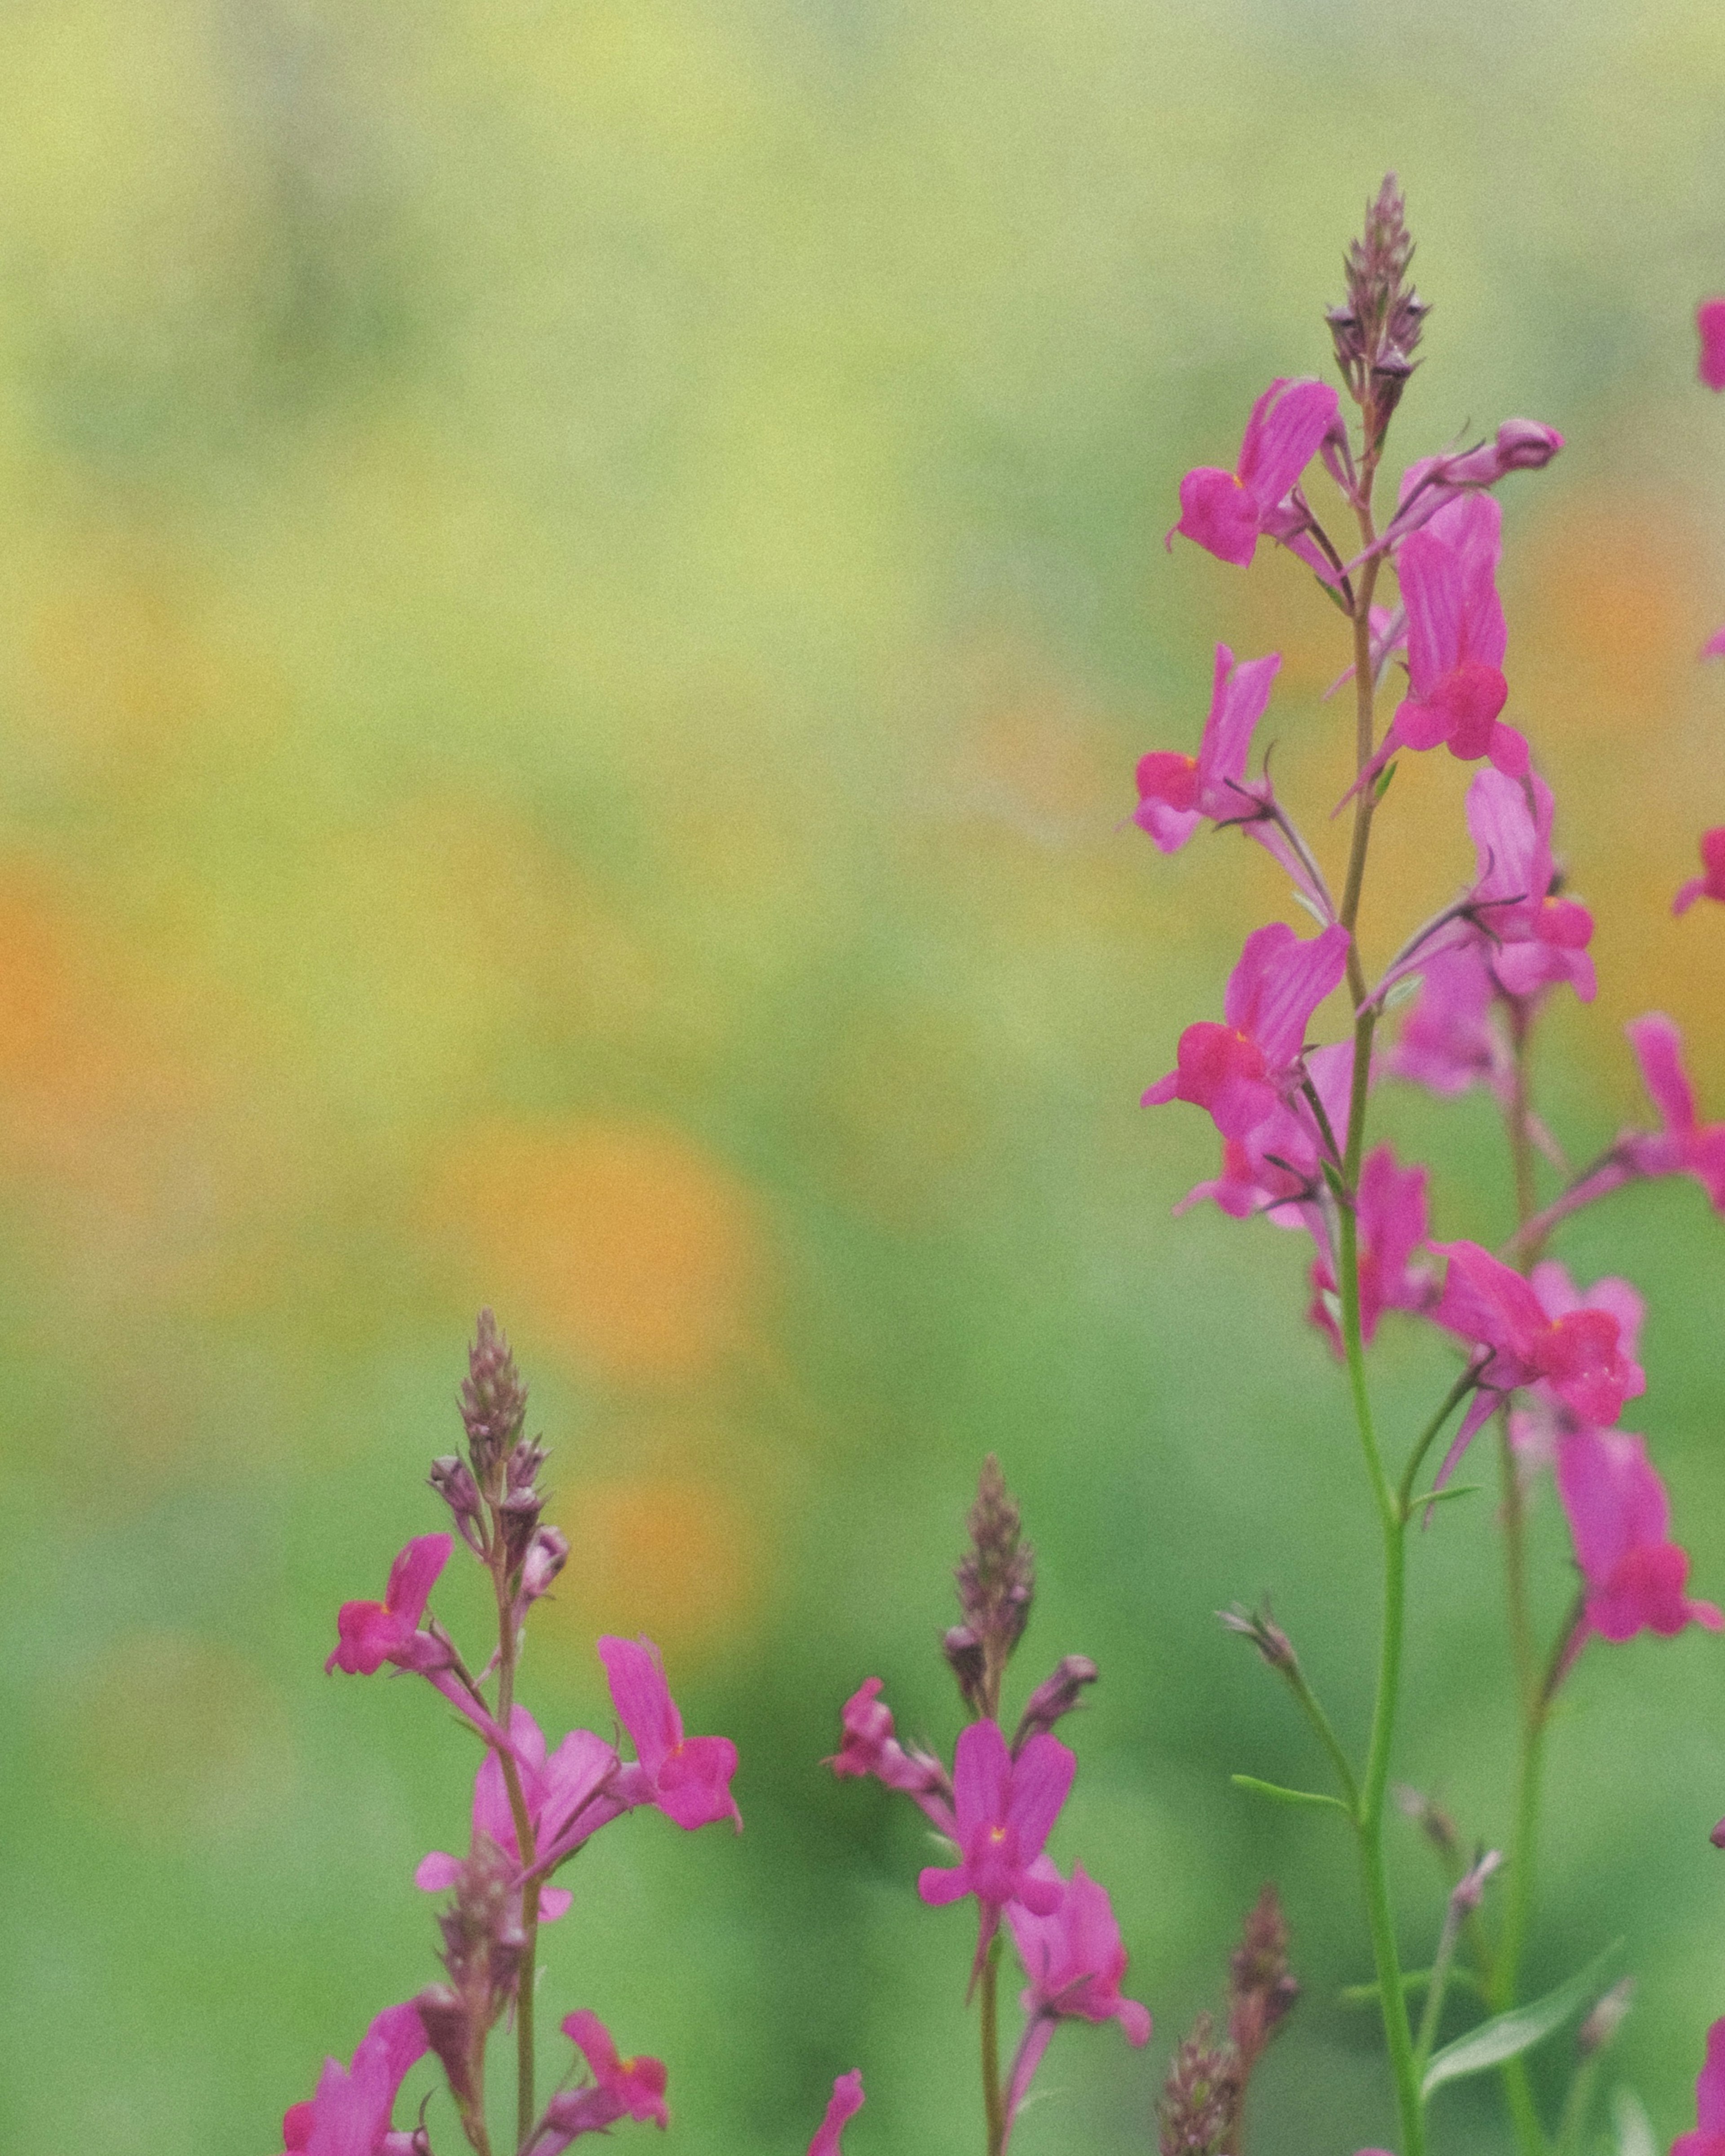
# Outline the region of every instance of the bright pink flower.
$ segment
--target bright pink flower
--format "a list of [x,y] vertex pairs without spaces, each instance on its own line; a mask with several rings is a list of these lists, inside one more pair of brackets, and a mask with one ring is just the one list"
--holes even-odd
[[1466,812],[1477,853],[1477,875],[1471,896],[1471,915],[1491,944],[1490,969],[1506,994],[1522,999],[1558,982],[1568,981],[1583,1002],[1594,999],[1595,970],[1587,949],[1594,927],[1589,911],[1576,901],[1551,896],[1557,878],[1550,844],[1555,805],[1549,787],[1533,772],[1517,780],[1490,768],[1477,774],[1469,788]]
[[735,1744],[722,1737],[684,1738],[682,1719],[670,1693],[658,1649],[649,1640],[629,1641],[606,1635],[597,1641],[598,1652],[605,1666],[615,1711],[636,1747],[637,1763],[622,1769],[614,1792],[629,1806],[649,1802],[688,1830],[729,1817],[741,1830],[741,1817],[728,1787],[738,1761]]
[[606,2130],[624,2118],[667,2126],[668,2112],[665,2100],[667,2074],[663,2062],[650,2057],[620,2058],[611,2035],[596,2015],[584,2009],[564,2018],[562,2030],[583,2055],[594,2080],[590,2085],[556,2094],[547,2105],[539,2129],[529,2144],[526,2156],[556,2156],[580,2134]]
[[410,2002],[386,2010],[375,2019],[357,2049],[351,2070],[332,2057],[326,2060],[313,2099],[290,2107],[283,2121],[284,2150],[296,2156],[394,2156],[391,2143],[405,2149],[409,2137],[391,2133],[391,2113],[402,2080],[429,2046],[416,2005]]
[[418,1630],[433,1587],[452,1553],[453,1537],[445,1532],[414,1537],[393,1562],[383,1603],[356,1601],[342,1604],[338,1614],[338,1645],[326,1661],[326,1670],[369,1675],[376,1672],[386,1661],[403,1668],[424,1671],[448,1664],[449,1651],[429,1634]]
[[823,2121],[809,2144],[807,2156],[841,2156],[842,2128],[863,2107],[864,2095],[860,2071],[854,2071],[836,2077]]
[[[1058,2023],[1062,2018],[1077,2018],[1096,2023],[1116,2019],[1130,2044],[1144,2045],[1152,2031],[1152,2016],[1142,2005],[1122,1996],[1119,1987],[1127,1968],[1127,1958],[1106,1892],[1076,1865],[1070,1881],[1064,1883],[1060,1906],[1050,1914],[1037,1916],[1019,1902],[1008,1905],[1006,1920],[1030,1983],[1020,1997],[1029,2020],[1010,2074],[1007,2102],[1009,2130],[1021,2107]],[[1062,1887],[1056,1866],[1045,1856],[1031,1868],[1034,1877]]]
[[1252,561],[1260,534],[1280,537],[1306,521],[1297,513],[1276,515],[1327,434],[1340,424],[1339,403],[1334,388],[1315,379],[1278,377],[1258,399],[1250,414],[1235,470],[1198,468],[1186,473],[1180,484],[1181,516],[1173,531],[1191,539],[1224,562],[1244,567]]
[[[1542,1306],[1555,1319],[1584,1310],[1604,1311],[1617,1321],[1622,1353],[1632,1363],[1638,1360],[1640,1336],[1645,1313],[1645,1300],[1628,1281],[1615,1276],[1603,1276],[1584,1291],[1578,1289],[1566,1267],[1557,1260],[1545,1260],[1532,1267],[1528,1277]],[[1548,1383],[1542,1382],[1524,1393],[1524,1404],[1510,1416],[1510,1436],[1518,1457],[1528,1469],[1555,1464],[1558,1440],[1588,1426],[1567,1407]]]
[[1178,1044],[1177,1068],[1144,1093],[1146,1106],[1180,1100],[1207,1108],[1224,1138],[1243,1138],[1271,1116],[1281,1098],[1297,1086],[1307,1029],[1316,1007],[1341,983],[1351,942],[1347,931],[1335,924],[1307,942],[1284,923],[1272,923],[1250,934],[1224,993],[1224,1023],[1201,1022],[1186,1028]]
[[1697,309],[1697,324],[1700,342],[1698,376],[1702,384],[1717,392],[1725,388],[1725,298],[1712,298],[1702,302]]
[[1558,1399],[1584,1424],[1607,1429],[1615,1423],[1625,1401],[1645,1391],[1645,1373],[1624,1349],[1619,1318],[1604,1309],[1584,1307],[1555,1314],[1547,1308],[1532,1283],[1471,1241],[1432,1244],[1430,1247],[1450,1261],[1442,1296],[1433,1315],[1437,1323],[1488,1352],[1480,1370],[1480,1388],[1443,1464],[1438,1481],[1445,1479],[1471,1436],[1505,1394],[1544,1380]]
[[[1704,874],[1683,884],[1675,896],[1671,911],[1680,916],[1698,899],[1703,896],[1725,903],[1725,827],[1716,827],[1703,833],[1699,844]],[[1725,640],[1725,632],[1721,632],[1721,639]]]
[[1662,1014],[1652,1013],[1630,1023],[1625,1029],[1640,1066],[1644,1084],[1665,1127],[1660,1134],[1631,1134],[1620,1141],[1619,1152],[1635,1173],[1649,1176],[1687,1172],[1701,1183],[1715,1209],[1725,1213],[1725,1123],[1699,1124],[1692,1088],[1683,1066],[1681,1034],[1674,1023]]
[[[559,1861],[624,1809],[607,1787],[620,1771],[616,1751],[590,1731],[572,1730],[548,1758],[546,1738],[528,1711],[518,1704],[512,1708],[509,1736],[535,1840],[536,1866],[550,1859]],[[520,1864],[522,1857],[498,1753],[490,1749],[477,1770],[471,1820],[475,1836],[484,1835]],[[439,1851],[424,1858],[413,1876],[423,1892],[443,1892],[456,1885],[461,1860]],[[547,1886],[540,1890],[540,1921],[552,1922],[567,1911],[573,1898],[567,1891]]]
[[1498,717],[1508,696],[1503,667],[1507,634],[1495,582],[1502,516],[1497,502],[1486,494],[1471,494],[1445,511],[1442,536],[1435,529],[1413,532],[1402,547],[1396,561],[1407,619],[1410,695],[1401,702],[1370,771],[1374,773],[1399,748],[1425,750],[1444,744],[1461,761],[1485,757],[1510,777],[1519,777],[1527,767],[1527,742]]
[[[1398,1168],[1391,1146],[1377,1147],[1362,1165],[1357,1204],[1361,1325],[1364,1339],[1369,1342],[1386,1308],[1418,1312],[1432,1301],[1433,1284],[1430,1271],[1410,1263],[1415,1252],[1425,1245],[1428,1232],[1426,1189],[1428,1170],[1423,1166]],[[1340,1332],[1326,1297],[1339,1294],[1332,1256],[1322,1243],[1311,1270],[1314,1296],[1308,1317],[1327,1333],[1338,1356],[1343,1352]]]
[[925,1753],[901,1747],[895,1736],[892,1712],[879,1697],[883,1681],[870,1676],[844,1707],[841,1721],[844,1739],[840,1752],[826,1761],[837,1776],[875,1777],[889,1788],[911,1795],[942,1833],[957,1836],[947,1775],[940,1763]]
[[1139,803],[1133,818],[1164,854],[1180,850],[1205,817],[1219,823],[1240,820],[1255,814],[1260,800],[1246,788],[1245,773],[1253,732],[1266,708],[1280,663],[1280,654],[1236,664],[1228,646],[1217,644],[1210,707],[1196,757],[1153,751],[1140,759],[1136,771]]
[[[1303,1090],[1240,1139],[1223,1140],[1221,1175],[1196,1185],[1173,1209],[1177,1216],[1207,1199],[1234,1219],[1261,1214],[1284,1229],[1309,1225],[1316,1235],[1321,1229],[1322,1160],[1329,1148]],[[1351,1089],[1353,1045],[1346,1041],[1313,1050],[1306,1059],[1306,1070],[1338,1145],[1343,1141]]]
[[961,1861],[954,1868],[927,1867],[919,1876],[919,1894],[930,1905],[944,1906],[975,1893],[988,1918],[1014,1901],[1020,1901],[1035,1914],[1051,1914],[1061,1902],[1060,1887],[1032,1873],[1070,1786],[1076,1768],[1076,1756],[1055,1738],[1044,1733],[1031,1738],[1014,1760],[996,1722],[988,1719],[968,1725],[957,1741],[953,1777],[956,1835]]
[[1513,418],[1501,424],[1493,439],[1468,451],[1420,459],[1405,470],[1399,490],[1397,512],[1379,537],[1379,547],[1393,547],[1414,531],[1435,521],[1467,493],[1494,485],[1512,471],[1543,469],[1564,445],[1564,438],[1555,429],[1530,420]]
[[1490,1018],[1496,988],[1483,949],[1472,941],[1464,947],[1444,950],[1416,967],[1423,978],[1420,991],[1385,1062],[1392,1075],[1423,1085],[1441,1096],[1456,1096],[1478,1081],[1505,1098],[1513,1075],[1508,1049]]
[[[1707,2038],[1706,2061],[1697,2083],[1697,2130],[1679,2137],[1672,2147],[1671,2156],[1725,2156],[1725,2017],[1712,2023]],[[1725,302],[1716,303],[1725,310]]]
[[1725,1618],[1713,1604],[1691,1600],[1683,1594],[1690,1561],[1682,1548],[1669,1540],[1670,1507],[1662,1482],[1647,1459],[1642,1438],[1618,1430],[1582,1430],[1559,1440],[1556,1471],[1558,1491],[1569,1522],[1576,1558],[1586,1584],[1584,1627],[1615,1643],[1626,1640],[1645,1628],[1670,1636],[1692,1622],[1717,1631],[1725,1627]]

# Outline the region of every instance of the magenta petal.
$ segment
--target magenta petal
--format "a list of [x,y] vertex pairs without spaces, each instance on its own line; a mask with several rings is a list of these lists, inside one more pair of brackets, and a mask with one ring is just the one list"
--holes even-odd
[[[1076,1755],[1057,1738],[1045,1732],[1034,1737],[1023,1747],[1014,1766],[1006,1818],[1018,1830],[1019,1861],[1027,1866],[1040,1854],[1069,1792],[1076,1771]],[[1045,1914],[1060,1902],[1059,1891],[1040,1909],[1028,1886],[1022,1897],[1034,1912]]]
[[738,1815],[728,1786],[737,1764],[737,1748],[730,1739],[718,1736],[686,1738],[664,1763],[660,1771],[655,1803],[660,1810],[689,1831]]
[[542,1887],[540,1892],[538,1907],[539,1920],[542,1924],[555,1922],[565,1915],[572,1905],[573,1897],[570,1891],[553,1887]]
[[1239,567],[1250,564],[1259,535],[1258,505],[1233,474],[1212,468],[1199,468],[1187,473],[1180,483],[1181,516],[1173,528],[1223,561]]
[[438,1893],[454,1887],[461,1870],[460,1861],[450,1855],[439,1851],[432,1851],[422,1859],[413,1874],[414,1885],[424,1892]]
[[650,1774],[655,1772],[668,1753],[681,1741],[683,1725],[667,1685],[659,1650],[649,1640],[629,1640],[604,1635],[597,1641],[597,1650],[606,1671],[615,1712],[634,1743],[639,1760]]
[[1639,1063],[1645,1087],[1667,1130],[1684,1132],[1696,1127],[1697,1111],[1693,1091],[1683,1066],[1681,1034],[1672,1020],[1661,1013],[1650,1013],[1625,1027]]
[[1262,511],[1272,510],[1297,482],[1327,434],[1340,423],[1339,401],[1334,388],[1313,378],[1274,382],[1254,407],[1244,437],[1238,470],[1240,481],[1256,498]]
[[1725,299],[1710,298],[1697,305],[1696,318],[1699,342],[1698,377],[1702,383],[1715,392],[1725,389]]
[[385,1599],[388,1610],[403,1619],[409,1630],[418,1628],[431,1590],[451,1553],[454,1538],[445,1532],[413,1538],[398,1555],[392,1566]]
[[1681,886],[1672,899],[1671,910],[1674,916],[1681,916],[1698,900],[1707,892],[1707,880],[1703,876],[1689,880]]
[[918,1892],[922,1900],[929,1906],[947,1906],[966,1897],[971,1890],[968,1869],[962,1865],[955,1868],[927,1867],[919,1873]]
[[864,2093],[860,2071],[854,2071],[837,2077],[822,2123],[809,2144],[808,2156],[840,2156],[842,2128],[863,2107]]

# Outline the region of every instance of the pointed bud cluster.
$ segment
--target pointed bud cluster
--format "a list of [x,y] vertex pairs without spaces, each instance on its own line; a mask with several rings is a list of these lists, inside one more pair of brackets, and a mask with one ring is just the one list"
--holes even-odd
[[1099,1671],[1094,1661],[1081,1655],[1065,1656],[1054,1671],[1027,1702],[1011,1747],[1015,1758],[1034,1735],[1050,1733],[1055,1723],[1078,1707],[1083,1689],[1098,1681]]
[[1429,308],[1406,279],[1414,247],[1405,224],[1404,199],[1393,172],[1386,176],[1375,201],[1368,205],[1363,236],[1350,244],[1343,264],[1348,298],[1326,314],[1339,367],[1355,400],[1368,414],[1373,448],[1377,445],[1415,365],[1413,357]]
[[475,1338],[470,1350],[470,1373],[460,1387],[459,1405],[468,1438],[474,1472],[482,1489],[493,1487],[496,1466],[519,1436],[526,1407],[527,1390],[521,1379],[506,1337],[501,1333],[491,1309],[485,1308],[479,1313]]
[[495,1842],[476,1831],[470,1856],[456,1871],[454,1904],[439,1917],[449,1983],[428,1987],[414,2001],[427,2041],[444,2066],[452,2096],[465,2122],[482,2121],[483,2061],[486,2036],[514,1996],[525,1944],[515,1863]]
[[1241,1944],[1231,1956],[1229,2004],[1229,2038],[1239,2055],[1242,2083],[1299,1996],[1300,1986],[1287,1968],[1288,1931],[1274,1884],[1266,1883],[1245,1923]]
[[[1034,1592],[1034,1551],[1021,1538],[1021,1514],[1007,1489],[996,1457],[988,1456],[979,1478],[977,1497],[967,1520],[972,1544],[954,1570],[963,1624],[946,1635],[945,1650],[972,1711],[992,1717],[997,1710],[1001,1676],[1028,1622]],[[968,1681],[979,1653],[982,1666],[979,1685]]]
[[1262,1612],[1255,1612],[1238,1603],[1227,1610],[1215,1613],[1223,1628],[1249,1640],[1270,1667],[1288,1676],[1297,1675],[1299,1667],[1296,1653],[1288,1635],[1273,1621],[1267,1597]]
[[1158,2107],[1160,2156],[1221,2156],[1231,2134],[1236,2112],[1238,2092],[1234,2058],[1227,2047],[1213,2044],[1211,2017],[1201,2014],[1190,2033],[1175,2051]]

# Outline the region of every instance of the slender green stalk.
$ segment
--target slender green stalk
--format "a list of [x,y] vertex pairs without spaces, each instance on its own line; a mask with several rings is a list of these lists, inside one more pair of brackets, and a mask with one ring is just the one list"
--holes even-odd
[[1290,1667],[1283,1667],[1283,1673],[1296,1699],[1302,1707],[1333,1764],[1350,1817],[1357,1818],[1359,1808],[1358,1784],[1350,1762],[1322,1706],[1311,1689],[1301,1667],[1296,1661]]
[[1464,1913],[1453,1893],[1448,1907],[1428,1986],[1415,2046],[1416,2067],[1422,2079],[1435,2042]]
[[987,2156],[1000,2156],[1005,2144],[1006,2119],[999,2069],[998,2002],[998,1970],[1003,1946],[1000,1934],[997,1932],[984,1958],[980,1979],[981,2063],[984,2106]]

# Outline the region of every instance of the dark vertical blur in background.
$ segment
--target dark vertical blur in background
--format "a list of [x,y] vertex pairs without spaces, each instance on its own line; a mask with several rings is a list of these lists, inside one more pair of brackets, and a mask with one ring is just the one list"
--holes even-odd
[[[1579,1158],[1640,1111],[1620,1022],[1662,1005],[1688,1028],[1713,1112],[1725,1111],[1725,927],[1666,912],[1702,824],[1725,820],[1725,670],[1697,666],[1725,615],[1725,409],[1694,384],[1691,310],[1725,282],[1725,17],[1703,0],[13,0],[0,72],[0,1240],[8,1527],[1,1594],[0,2139],[19,2156],[265,2150],[328,2051],[431,1974],[431,1908],[411,1870],[462,1835],[472,1753],[422,1686],[324,1680],[335,1608],[439,1519],[423,1471],[455,1434],[452,1394],[481,1301],[495,1303],[534,1386],[572,1558],[526,1677],[547,1723],[605,1716],[597,1631],[645,1630],[662,1641],[691,1725],[742,1748],[741,1840],[650,1817],[596,1842],[578,1867],[578,1911],[548,1935],[545,1994],[670,2061],[675,2150],[798,2150],[834,2073],[864,2068],[856,2155],[968,2150],[977,2139],[966,1918],[918,1906],[910,1809],[824,1773],[843,1698],[878,1672],[907,1728],[950,1743],[956,1697],[933,1648],[981,1456],[993,1448],[1023,1497],[1043,1589],[1019,1668],[1027,1686],[1063,1650],[1101,1663],[1057,1845],[1111,1888],[1158,2035],[1137,2055],[1111,2030],[1065,2034],[1021,2156],[1149,2147],[1167,2046],[1219,1983],[1229,1936],[1262,1879],[1281,1881],[1307,1996],[1261,2081],[1274,2156],[1341,2156],[1392,2131],[1370,2017],[1337,2003],[1367,1956],[1347,1847],[1324,1818],[1253,1809],[1229,1770],[1301,1783],[1319,1772],[1301,1727],[1212,1611],[1268,1588],[1351,1738],[1361,1732],[1375,1622],[1373,1543],[1343,1404],[1291,1239],[1168,1207],[1209,1164],[1195,1111],[1137,1108],[1180,1028],[1213,1010],[1238,938],[1286,895],[1231,840],[1163,861],[1122,826],[1136,755],[1195,739],[1214,641],[1282,652],[1278,773],[1316,826],[1343,783],[1346,719],[1318,693],[1343,664],[1343,636],[1284,555],[1245,574],[1161,545],[1179,472],[1231,458],[1250,399],[1274,372],[1322,372],[1340,250],[1386,165],[1401,170],[1419,241],[1428,354],[1397,435],[1407,458],[1524,413],[1563,429],[1553,470],[1507,488],[1512,713],[1546,768],[1574,885],[1596,906],[1598,1003],[1551,1022],[1539,1071],[1548,1116]],[[1705,1834],[1725,1806],[1725,1661],[1700,1637],[1589,1654],[1554,1739],[1552,1824],[1532,1983],[1625,1934],[1644,1982],[1620,2068],[1669,2134],[1688,2104],[1706,2022],[1725,2009],[1725,1890]],[[1651,1297],[1646,1433],[1697,1557],[1696,1591],[1725,1598],[1720,1229],[1692,1184],[1636,1193],[1561,1245]],[[1404,1770],[1449,1801],[1470,1834],[1502,1836],[1511,1736],[1489,1496],[1451,1508],[1419,1543]],[[1445,757],[1404,772],[1382,821],[1368,942],[1379,956],[1465,870],[1464,773]],[[1490,1105],[1384,1094],[1383,1125],[1434,1167],[1441,1232],[1501,1233],[1508,1216]],[[1441,1348],[1392,1321],[1376,1359],[1386,1419],[1399,1434],[1428,1410],[1447,1368]],[[1440,1887],[1410,1834],[1398,1860],[1410,1961],[1423,1961]],[[1440,2099],[1440,2145],[1488,2151],[1490,2092]],[[1569,1588],[1554,1507],[1538,1505],[1541,1606],[1554,1625]]]

